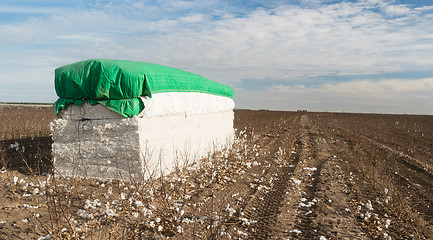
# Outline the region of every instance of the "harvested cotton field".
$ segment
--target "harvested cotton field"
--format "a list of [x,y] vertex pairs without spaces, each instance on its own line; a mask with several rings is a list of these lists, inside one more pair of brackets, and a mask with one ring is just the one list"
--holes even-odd
[[[1,188],[0,239],[48,239],[52,237],[67,239],[150,239],[158,238],[177,239],[359,239],[431,239],[433,235],[432,188],[433,116],[428,116],[257,111],[235,110],[236,141],[231,150],[224,150],[189,165],[185,168],[164,177],[143,182],[106,181],[93,179],[61,179],[53,177],[49,172],[26,171],[22,168],[5,167],[0,174]],[[18,139],[10,140],[2,139],[2,159],[9,162],[32,161],[13,154],[22,150],[21,146],[25,146],[26,152],[35,148]],[[49,155],[47,148],[41,148],[41,156]],[[38,142],[39,137],[33,138],[33,143]]]

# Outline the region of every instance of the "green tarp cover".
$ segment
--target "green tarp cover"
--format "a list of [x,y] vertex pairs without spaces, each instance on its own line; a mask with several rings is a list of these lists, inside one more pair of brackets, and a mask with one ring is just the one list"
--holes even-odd
[[59,97],[55,104],[55,110],[58,115],[61,109],[65,108],[70,104],[75,104],[80,106],[85,102],[92,104],[102,104],[114,111],[126,117],[132,117],[137,115],[144,109],[144,105],[140,98],[142,96],[152,97],[152,94],[166,92],[197,92],[210,94],[233,98],[234,92],[231,87],[218,83],[196,74],[165,66],[150,63],[121,60],[99,59],[91,59],[60,67],[55,70],[55,88],[56,92]]

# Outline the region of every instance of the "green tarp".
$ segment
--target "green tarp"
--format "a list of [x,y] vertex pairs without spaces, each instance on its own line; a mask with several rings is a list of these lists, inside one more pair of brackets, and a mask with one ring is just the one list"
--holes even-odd
[[196,74],[165,66],[150,63],[120,60],[100,59],[92,59],[83,61],[60,67],[55,70],[55,86],[56,92],[59,97],[55,104],[55,110],[58,115],[61,109],[65,108],[70,104],[75,104],[80,106],[85,102],[92,104],[100,103],[112,110],[126,117],[132,117],[137,115],[144,109],[144,105],[139,97],[144,96],[152,97],[152,94],[166,92],[196,92],[212,94],[226,97],[233,98],[234,92],[231,87],[218,83]]

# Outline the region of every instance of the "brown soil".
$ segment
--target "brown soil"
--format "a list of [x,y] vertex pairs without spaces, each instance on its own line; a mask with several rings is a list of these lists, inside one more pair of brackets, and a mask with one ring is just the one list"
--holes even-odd
[[[183,239],[415,239],[433,239],[433,116],[287,112],[236,110],[235,117],[238,139],[233,149],[216,154],[183,170],[166,177],[142,183],[50,178],[49,148],[50,142],[49,138],[2,141],[2,158],[8,168],[0,173],[0,239],[35,239],[42,237],[101,239],[151,239],[160,238]],[[14,148],[15,141],[26,149]],[[39,169],[30,174],[28,169]]]

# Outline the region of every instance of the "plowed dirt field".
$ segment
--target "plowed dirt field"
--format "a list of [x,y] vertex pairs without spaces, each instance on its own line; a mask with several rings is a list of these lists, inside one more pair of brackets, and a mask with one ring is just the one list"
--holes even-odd
[[[232,149],[211,156],[169,176],[140,183],[71,179],[59,179],[51,177],[49,158],[49,138],[2,140],[2,161],[8,163],[0,175],[0,239],[45,239],[56,238],[115,239],[355,239],[433,239],[433,116],[332,113],[287,112],[235,110],[235,122],[238,138]],[[23,145],[26,149],[27,155],[20,150]]]

